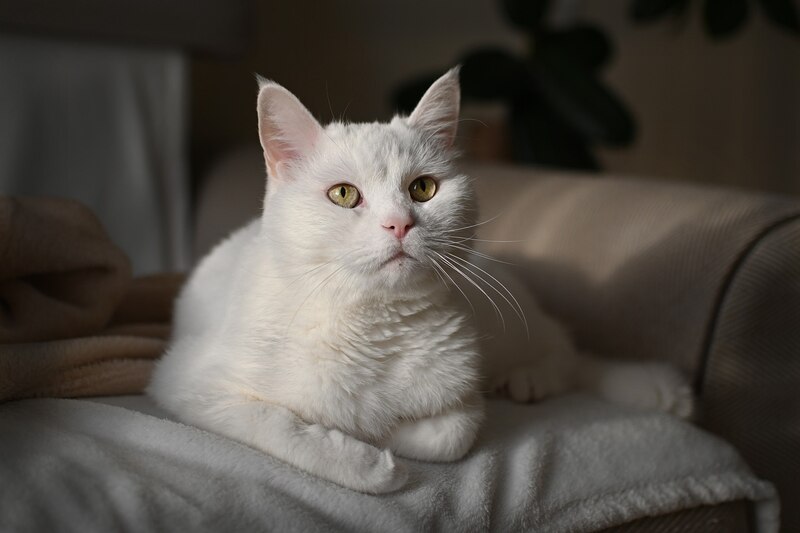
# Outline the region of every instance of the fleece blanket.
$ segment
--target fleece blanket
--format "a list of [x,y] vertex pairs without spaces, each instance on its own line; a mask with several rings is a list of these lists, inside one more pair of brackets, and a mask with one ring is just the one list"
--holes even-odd
[[461,461],[447,465],[409,461],[412,482],[398,493],[381,496],[362,495],[313,477],[256,450],[220,436],[169,420],[144,397],[108,399],[106,404],[83,400],[34,399],[0,404],[0,480],[0,531],[148,532],[155,531],[350,531],[506,531],[567,532],[589,531],[696,506],[747,499],[755,502],[755,517],[759,532],[774,533],[778,528],[778,504],[773,486],[755,478],[729,445],[695,427],[665,415],[627,410],[576,394],[528,406],[491,400],[488,419],[473,450]]
[[0,401],[33,397],[80,397],[140,393],[147,384],[156,360],[165,350],[170,331],[172,302],[184,279],[182,274],[159,274],[135,279],[129,282],[120,302],[110,310],[103,327],[90,330],[85,335],[68,338],[28,342],[0,343]]
[[146,385],[155,359],[163,352],[168,335],[172,302],[184,276],[165,274],[132,280],[128,258],[110,240],[93,214],[75,201],[52,198],[13,198],[0,196],[0,401],[37,396],[77,397],[83,396],[137,393]]
[[104,326],[126,290],[131,276],[129,263],[125,254],[110,242],[101,225],[90,211],[77,202],[65,199],[0,197],[0,334],[0,342],[42,341],[79,336],[91,333]]

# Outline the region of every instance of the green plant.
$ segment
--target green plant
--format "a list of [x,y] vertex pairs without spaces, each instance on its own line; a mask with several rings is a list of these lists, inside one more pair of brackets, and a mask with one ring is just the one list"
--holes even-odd
[[[599,165],[592,151],[592,145],[625,146],[635,138],[635,122],[628,108],[600,79],[600,73],[613,55],[612,45],[606,34],[596,27],[583,24],[561,29],[552,28],[546,22],[551,0],[502,0],[504,11],[510,23],[528,36],[528,54],[522,58],[499,48],[485,48],[470,52],[460,60],[463,99],[477,101],[501,101],[507,105],[512,157],[515,161],[553,166],[597,170]],[[401,111],[410,111],[437,74],[430,74],[401,86],[395,96],[395,103]]]
[[[499,48],[485,48],[469,52],[461,58],[461,78],[463,98],[467,101],[498,101],[504,103],[508,111],[507,119],[512,159],[519,162],[588,170],[600,169],[592,149],[596,145],[622,147],[630,144],[636,136],[635,120],[624,102],[600,79],[600,74],[613,55],[612,42],[600,28],[585,24],[578,24],[568,28],[552,28],[548,22],[548,14],[554,0],[501,0],[503,12],[510,24],[527,35],[528,51],[521,57]],[[768,20],[783,29],[796,34],[800,32],[795,0],[695,0],[695,5],[702,4],[704,27],[712,38],[728,38],[744,26],[752,3],[759,4]],[[630,0],[629,15],[636,23],[650,23],[668,16],[685,17],[693,0]],[[439,73],[432,73],[402,85],[396,92],[394,102],[401,111],[409,112]]]
[[[707,34],[714,38],[721,39],[731,37],[744,26],[751,11],[751,4],[758,4],[767,20],[780,28],[795,34],[800,33],[800,21],[795,0],[699,0],[694,4],[702,4],[703,25]],[[685,16],[689,6],[694,3],[689,0],[632,0],[629,9],[629,15],[635,22],[648,23],[661,19],[667,16]]]

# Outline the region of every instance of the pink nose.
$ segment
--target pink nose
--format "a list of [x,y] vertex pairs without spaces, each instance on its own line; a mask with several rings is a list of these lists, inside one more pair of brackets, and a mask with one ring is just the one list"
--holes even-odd
[[409,216],[394,216],[396,217],[391,217],[382,223],[383,227],[394,234],[399,239],[403,239],[414,225],[414,220]]

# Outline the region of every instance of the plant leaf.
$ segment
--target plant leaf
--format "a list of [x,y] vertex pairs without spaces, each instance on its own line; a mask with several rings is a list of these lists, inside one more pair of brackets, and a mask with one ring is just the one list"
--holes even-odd
[[503,0],[503,6],[506,17],[511,24],[525,31],[531,31],[539,28],[550,7],[551,0]]
[[793,0],[760,0],[760,3],[768,19],[778,26],[795,33],[800,33],[800,19],[797,7]]
[[441,71],[434,74],[424,75],[403,83],[395,90],[392,99],[395,107],[400,113],[409,114],[413,111],[417,104],[430,86],[441,76]]
[[518,58],[503,50],[494,48],[488,48],[471,52],[461,62],[460,82],[464,97],[482,100],[510,99],[520,91],[526,72],[525,64]]
[[597,171],[599,166],[588,145],[587,141],[565,123],[536,95],[529,95],[512,103],[509,123],[512,153],[516,161],[554,167]]
[[672,12],[676,12],[685,7],[686,0],[633,0],[629,6],[629,15],[635,22],[652,22]]
[[544,49],[534,59],[530,66],[535,80],[543,98],[562,119],[588,140],[619,146],[630,144],[635,136],[635,125],[633,117],[623,103],[597,79],[594,73],[575,61],[560,49]]
[[703,18],[705,27],[708,34],[714,38],[723,38],[730,37],[741,28],[747,19],[748,11],[748,4],[747,0],[705,0]]
[[[544,33],[537,43],[537,47],[555,47],[560,48],[579,62],[590,68],[600,68],[607,64],[614,52],[611,41],[605,33],[596,27],[588,25],[577,25],[568,29],[548,32]],[[538,53],[535,48],[534,54]]]

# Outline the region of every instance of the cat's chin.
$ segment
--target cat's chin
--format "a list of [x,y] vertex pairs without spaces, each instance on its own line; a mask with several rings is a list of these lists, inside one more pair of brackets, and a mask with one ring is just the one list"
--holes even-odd
[[405,253],[400,252],[384,262],[380,265],[377,271],[377,275],[393,278],[401,278],[420,271],[424,267],[417,259]]
[[405,252],[399,252],[383,262],[378,266],[374,272],[374,277],[380,286],[387,288],[398,288],[407,291],[410,286],[414,287],[419,286],[421,280],[429,278],[435,279],[433,272],[429,267],[418,259]]
[[380,268],[383,269],[390,268],[399,268],[408,267],[410,262],[420,263],[417,259],[410,255],[406,252],[401,250],[396,253],[385,261],[383,263]]

